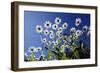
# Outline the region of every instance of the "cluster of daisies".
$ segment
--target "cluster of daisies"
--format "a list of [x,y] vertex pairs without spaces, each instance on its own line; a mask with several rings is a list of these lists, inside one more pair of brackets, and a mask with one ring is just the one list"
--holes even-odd
[[[72,58],[74,57],[73,56],[68,55],[69,50],[71,52],[75,51],[74,50],[74,47],[75,49],[78,45],[75,42],[85,33],[87,36],[87,38],[90,34],[90,27],[89,27],[86,25],[83,26],[81,30],[74,28],[80,26],[81,22],[82,22],[81,19],[82,18],[76,18],[75,21],[75,27],[71,27],[69,32],[71,33],[69,34],[67,34],[66,31],[68,28],[69,27],[67,22],[61,23],[61,19],[60,17],[56,17],[54,23],[50,22],[49,20],[44,22],[44,26],[38,25],[36,25],[36,31],[39,35],[41,39],[41,44],[42,42],[44,46],[42,47],[29,47],[29,52],[31,53],[30,57],[27,53],[25,53],[26,60],[30,61],[31,58],[33,62],[34,59],[34,61],[49,60],[54,59],[52,60],[57,60],[68,59]],[[40,52],[41,54],[37,59],[37,56],[36,58],[34,53],[36,52]],[[48,60],[48,56],[44,54],[43,48],[44,49],[46,49],[48,54],[50,58]],[[78,58],[80,57],[75,57],[73,58]],[[48,53],[53,53],[51,54]],[[28,55],[29,57],[27,57]]]
[[[59,38],[63,37],[62,36],[61,34],[65,28],[66,29],[68,26],[68,24],[66,22],[62,24],[64,25],[60,26],[59,25],[61,22],[61,20],[58,16],[55,20],[55,23],[53,24],[49,21],[45,21],[44,26],[43,28],[41,25],[37,25],[36,28],[36,32],[40,34],[41,36],[41,34],[46,36],[45,38],[41,38],[41,41],[44,43],[48,43],[46,44],[51,43],[55,43],[54,40],[54,39],[58,37]],[[52,41],[53,42],[48,41],[48,39],[46,37],[49,37]]]

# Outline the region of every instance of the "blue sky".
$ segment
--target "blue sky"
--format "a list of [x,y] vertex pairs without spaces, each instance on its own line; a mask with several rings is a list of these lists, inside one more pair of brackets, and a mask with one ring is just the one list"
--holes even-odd
[[[26,49],[30,47],[31,46],[33,46],[38,47],[43,45],[41,42],[40,36],[39,35],[36,31],[36,25],[39,25],[44,26],[44,24],[43,23],[48,20],[52,23],[54,23],[56,17],[60,17],[61,19],[61,24],[59,25],[61,25],[65,22],[69,23],[68,24],[68,28],[66,32],[69,33],[70,29],[70,28],[75,27],[78,29],[82,29],[83,26],[86,25],[89,27],[90,25],[90,14],[84,14],[80,13],[82,14],[76,13],[64,13],[52,12],[48,12],[34,11],[24,11],[24,48],[26,48]],[[77,27],[75,26],[75,22],[76,18],[81,18],[82,22],[79,27]],[[84,40],[89,41],[90,41],[90,38]]]

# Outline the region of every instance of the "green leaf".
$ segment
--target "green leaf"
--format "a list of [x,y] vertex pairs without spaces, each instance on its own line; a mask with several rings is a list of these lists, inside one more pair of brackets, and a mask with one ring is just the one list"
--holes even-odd
[[63,56],[62,55],[62,60],[64,60],[68,59],[68,56],[67,58],[65,52]]
[[61,47],[61,51],[64,52],[65,48],[65,45],[62,45]]
[[48,49],[47,53],[48,51],[47,60],[50,60],[51,56],[52,56],[52,52],[49,50]]
[[77,59],[80,59],[79,52],[77,51],[75,51],[74,54]]
[[29,58],[30,61],[34,61],[35,60],[35,56],[33,52],[32,54]]

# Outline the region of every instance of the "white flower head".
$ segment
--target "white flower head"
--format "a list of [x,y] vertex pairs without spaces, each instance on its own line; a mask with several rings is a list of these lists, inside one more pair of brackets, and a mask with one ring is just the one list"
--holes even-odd
[[62,32],[63,30],[62,26],[61,28],[60,26],[58,29],[59,32]]
[[51,28],[51,22],[50,21],[46,21],[44,24],[44,27],[48,29],[49,28]]
[[56,33],[57,36],[62,33],[58,31]]
[[29,47],[28,49],[30,53],[37,52],[37,49],[34,47]]
[[57,24],[53,24],[52,27],[53,31],[54,30],[58,29],[58,25]]
[[68,40],[68,42],[71,42],[72,41],[69,37]]
[[65,47],[67,48],[71,47],[70,46],[66,44]]
[[58,41],[52,41],[52,43],[54,46],[58,44]]
[[65,41],[65,43],[68,38],[67,34],[66,36],[63,37],[64,41]]
[[57,18],[56,16],[55,21],[56,24],[60,24],[61,22],[61,20],[58,16]]
[[69,25],[65,22],[62,26],[63,29],[66,29],[68,26]]
[[43,38],[42,41],[44,43],[46,43],[47,39],[46,41],[46,38]]
[[37,47],[37,50],[40,51],[43,49],[41,47]]
[[44,31],[44,35],[48,35],[49,33],[49,32],[46,28]]
[[58,34],[58,38],[62,38],[64,36],[62,34]]
[[75,25],[78,26],[79,26],[81,22],[81,18],[76,18]]
[[43,29],[42,26],[38,25],[36,26],[36,30],[38,33],[42,33]]
[[69,43],[70,42],[72,41],[72,35],[69,35],[67,39]]
[[54,34],[54,33],[51,29],[49,32],[50,34]]
[[82,36],[82,31],[81,30],[77,30],[76,32],[76,36],[79,37],[81,34]]
[[50,38],[53,39],[54,38],[54,34],[50,34]]
[[76,28],[74,27],[73,26],[70,30],[70,32],[74,33],[75,31],[76,33]]
[[40,57],[42,57],[43,60],[46,60],[46,56],[43,54],[41,54]]
[[40,57],[38,58],[42,57],[43,59],[44,60],[45,60],[45,56],[46,57],[43,52],[42,50]]
[[58,42],[58,38],[55,43],[57,46]]
[[88,26],[86,24],[85,27],[84,25],[82,29],[84,33],[85,32],[88,30]]

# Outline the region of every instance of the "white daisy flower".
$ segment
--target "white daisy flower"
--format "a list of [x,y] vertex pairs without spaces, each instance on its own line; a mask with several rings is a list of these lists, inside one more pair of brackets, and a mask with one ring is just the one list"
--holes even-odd
[[47,39],[46,41],[46,38],[43,38],[42,41],[44,43],[46,43]]
[[77,30],[76,32],[76,36],[79,37],[81,34],[82,36],[82,31],[81,30]]
[[52,27],[53,30],[55,30],[59,27],[58,26],[57,24],[53,24]]
[[61,49],[66,47],[65,46],[65,45],[61,45]]
[[58,40],[56,40],[55,44],[57,45],[58,44]]
[[79,26],[81,22],[81,18],[76,18],[75,25],[78,26]]
[[54,34],[50,34],[50,38],[53,39],[54,38]]
[[62,34],[58,34],[58,37],[61,38],[64,36]]
[[61,19],[58,17],[55,18],[55,23],[57,24],[61,23]]
[[51,22],[50,21],[46,21],[44,24],[44,27],[47,28],[51,28]]
[[68,37],[67,35],[63,37],[63,38],[65,42],[68,38]]
[[51,34],[55,33],[51,30],[48,32]]
[[88,30],[88,26],[86,24],[85,27],[84,25],[82,29],[84,33],[85,32]]
[[46,60],[46,57],[43,53],[42,55],[41,53],[40,58],[41,56],[43,61]]
[[66,44],[65,47],[68,48],[69,48],[69,45]]
[[59,27],[58,30],[60,32],[64,31],[63,30],[62,27]]
[[49,33],[49,32],[46,28],[44,31],[44,35],[48,35]]
[[75,31],[76,33],[76,28],[74,27],[73,26],[70,30],[70,32],[74,33]]
[[57,31],[56,33],[57,37],[61,32]]
[[43,52],[42,50],[40,57],[38,58],[42,57],[43,59],[44,60],[45,60],[45,56],[46,57]]
[[37,47],[37,50],[40,51],[43,49],[41,47]]
[[54,46],[58,44],[58,41],[52,41],[52,43]]
[[[54,45],[55,46],[58,44],[55,42]],[[53,46],[53,48],[54,48],[54,47]]]
[[72,35],[68,36],[67,40],[69,41],[67,42],[71,42],[72,40]]
[[30,47],[28,48],[29,52],[30,53],[37,52],[37,49],[34,47]]
[[43,29],[42,26],[38,25],[36,26],[36,30],[38,33],[42,33]]
[[66,29],[68,26],[69,25],[65,22],[62,26],[63,29]]

